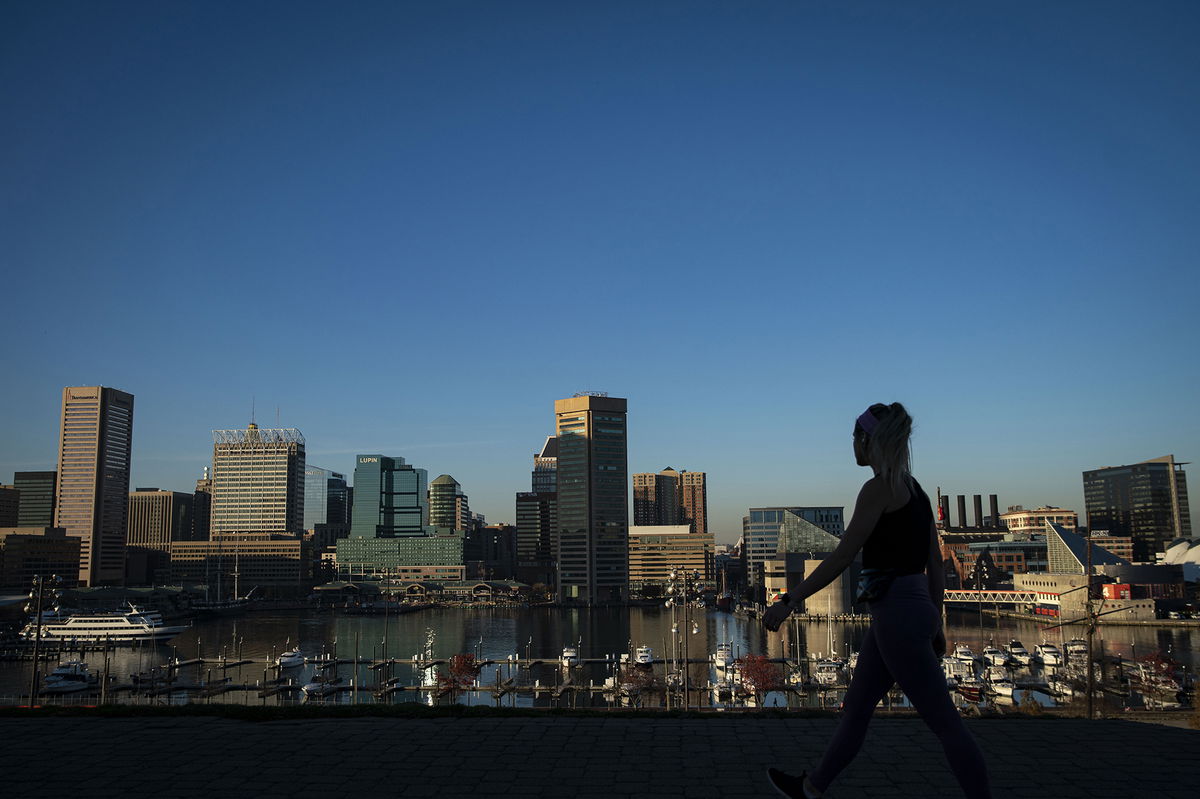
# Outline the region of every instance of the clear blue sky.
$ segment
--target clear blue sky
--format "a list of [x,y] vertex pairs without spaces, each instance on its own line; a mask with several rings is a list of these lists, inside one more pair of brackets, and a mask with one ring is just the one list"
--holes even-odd
[[136,394],[133,483],[188,490],[211,455],[211,428],[244,426],[256,397],[259,423],[301,428],[312,464],[350,472],[355,452],[384,452],[458,479],[489,521],[513,521],[512,492],[527,489],[531,456],[553,427],[552,400],[586,389],[629,398],[630,471],[707,470],[717,540],[733,540],[749,505],[851,504],[864,473],[850,459],[851,421],[868,402],[903,400],[917,417],[916,474],[932,492],[997,494],[1007,504],[1082,506],[1081,470],[1168,454],[1199,461],[1197,256],[1200,246],[1200,5],[1195,3],[481,2],[413,3],[6,3],[0,17],[0,239],[4,391],[0,392],[0,482],[19,469],[54,468],[60,387],[104,383]]

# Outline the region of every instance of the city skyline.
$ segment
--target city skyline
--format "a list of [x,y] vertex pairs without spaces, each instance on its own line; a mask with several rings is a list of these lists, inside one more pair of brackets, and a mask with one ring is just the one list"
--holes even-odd
[[[1087,520],[1086,506],[1082,499],[1083,491],[1082,474],[1086,471],[1097,469],[1132,465],[1156,459],[1150,457],[1118,463],[1115,462],[1080,470],[1079,501],[1074,504],[1068,503],[1039,500],[1032,502],[1014,498],[1010,499],[1002,494],[999,498],[999,507],[1002,512],[1013,506],[1022,506],[1027,509],[1044,506],[1063,508],[1073,511],[1078,514],[1080,524],[1086,526]],[[722,526],[725,522],[711,524],[717,544],[732,544],[742,535],[742,519],[752,507],[766,506],[765,502],[757,506],[735,507],[726,503],[714,505],[710,499],[709,507],[718,509],[711,515],[715,519],[729,519],[727,526]],[[173,485],[159,484],[163,481],[153,473],[139,471],[136,450],[138,436],[134,436],[134,454],[131,460],[131,471],[130,486],[145,485],[153,485],[157,488],[170,491],[184,491],[192,493],[186,489],[195,487],[195,478],[182,488]],[[510,506],[505,509],[495,505],[491,506],[493,513],[480,509],[488,523],[500,523],[515,524],[516,518],[515,507],[509,497]],[[947,484],[941,486],[944,501],[949,502],[952,497],[971,497],[982,493],[997,493],[972,486],[956,489]],[[853,509],[854,501],[859,483],[847,484],[844,502],[836,503],[845,507],[848,521]],[[528,482],[528,468],[526,463],[523,471],[519,470],[517,476],[507,475],[502,479]],[[231,433],[242,434],[244,430],[233,429],[228,431],[222,430],[210,430],[208,436],[210,443],[215,433]],[[627,487],[632,503],[634,485],[632,481],[636,473],[631,469],[626,479],[631,482]],[[213,465],[211,457],[200,465],[200,471],[210,470]],[[960,522],[959,512],[951,509],[950,522]],[[927,477],[921,474],[918,469],[914,469],[914,474],[923,482],[928,482]],[[346,456],[353,467],[359,454]],[[835,503],[824,502],[809,502],[808,505],[830,505]],[[415,465],[426,471],[438,471],[438,469],[430,469],[420,463]],[[528,491],[527,486],[519,486],[515,492]],[[1188,477],[1189,493],[1196,490],[1190,486],[1193,478]],[[463,465],[469,464],[471,456],[465,455]],[[293,434],[303,435],[303,430],[292,429]],[[636,450],[635,443],[630,440],[630,451]],[[633,524],[633,509],[631,504],[630,523]],[[1179,460],[1175,462],[1187,466],[1187,461]],[[61,388],[59,392],[66,392],[71,386]],[[353,474],[355,468],[349,468],[346,473]],[[968,517],[970,525],[974,523],[974,517]],[[460,485],[460,490],[465,492],[467,488]],[[365,447],[362,451],[371,451],[370,447]],[[419,452],[423,447],[412,447]],[[798,502],[786,503],[798,506]],[[821,496],[812,498],[820,501]],[[721,494],[719,485],[717,495]],[[861,479],[866,479],[864,473]],[[775,505],[782,505],[776,501]],[[330,472],[337,474],[336,470]],[[861,473],[861,467],[857,467]]]
[[206,5],[131,3],[129,13],[72,2],[9,8],[0,35],[0,98],[19,122],[0,130],[7,299],[0,420],[0,476],[55,468],[58,396],[63,386],[112,385],[137,397],[131,483],[189,493],[209,461],[211,429],[241,429],[249,422],[304,431],[311,463],[349,476],[358,453],[395,453],[433,474],[452,474],[488,522],[515,522],[513,494],[528,490],[528,457],[553,429],[553,400],[590,389],[628,398],[629,472],[687,468],[707,473],[710,525],[718,543],[735,540],[748,507],[852,505],[865,473],[853,464],[849,435],[855,416],[873,402],[903,401],[916,418],[914,473],[931,493],[998,495],[1000,507],[1052,504],[1084,513],[1082,472],[1174,454],[1181,463],[1200,459],[1200,426],[1190,422],[1200,388],[1196,209],[1200,209],[1200,70],[1193,55],[1200,14],[1196,4],[1065,3],[998,8],[763,3],[611,3],[593,7],[540,3],[363,4],[347,14],[323,4],[259,4],[234,12]]

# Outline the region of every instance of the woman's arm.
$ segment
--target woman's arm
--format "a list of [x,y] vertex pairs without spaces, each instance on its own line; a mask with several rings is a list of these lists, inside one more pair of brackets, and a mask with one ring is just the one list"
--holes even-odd
[[931,522],[931,535],[929,556],[926,569],[930,595],[940,614],[943,603],[945,584],[945,575],[939,540],[936,525]]
[[862,548],[878,521],[891,497],[890,489],[877,477],[866,482],[859,493],[851,521],[834,551],[794,588],[789,587],[788,599],[771,606],[763,616],[764,625],[770,630],[775,631],[791,611],[795,609],[807,598],[825,587],[843,572]]

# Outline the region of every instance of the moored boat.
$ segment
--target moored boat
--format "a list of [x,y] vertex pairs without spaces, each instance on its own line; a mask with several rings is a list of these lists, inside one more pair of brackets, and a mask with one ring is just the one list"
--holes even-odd
[[982,656],[985,665],[992,666],[1004,666],[1009,660],[1008,654],[997,647],[989,645],[983,649]]
[[1026,666],[1031,665],[1032,657],[1028,651],[1019,640],[1014,639],[1009,642],[1006,648],[1008,657],[1019,665]]
[[306,662],[301,650],[297,649],[290,649],[280,654],[276,661],[276,665],[280,668],[292,668],[301,666]]
[[1014,685],[1006,669],[1001,666],[994,665],[988,667],[984,677],[984,681],[988,690],[999,695],[1013,697]]
[[1062,664],[1063,658],[1061,651],[1053,643],[1043,642],[1035,647],[1035,657],[1045,666],[1058,666]]
[[[132,644],[137,642],[162,640],[174,637],[188,628],[182,625],[170,626],[166,625],[160,612],[142,610],[131,604],[128,611],[119,611],[88,613],[57,613],[48,616],[44,615],[41,625],[40,638],[42,642],[77,643],[108,643],[112,645]],[[32,641],[38,634],[36,622],[29,622],[21,632],[21,637]]]
[[86,663],[78,660],[71,660],[59,664],[52,672],[44,677],[42,686],[39,691],[43,694],[59,694],[72,693],[86,690],[95,686],[98,681],[96,675],[89,670]]

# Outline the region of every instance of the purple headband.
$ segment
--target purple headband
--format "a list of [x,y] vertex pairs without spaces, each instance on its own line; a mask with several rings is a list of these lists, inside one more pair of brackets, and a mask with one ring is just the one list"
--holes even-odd
[[868,407],[857,419],[857,423],[868,435],[872,434],[879,421],[871,412]]

